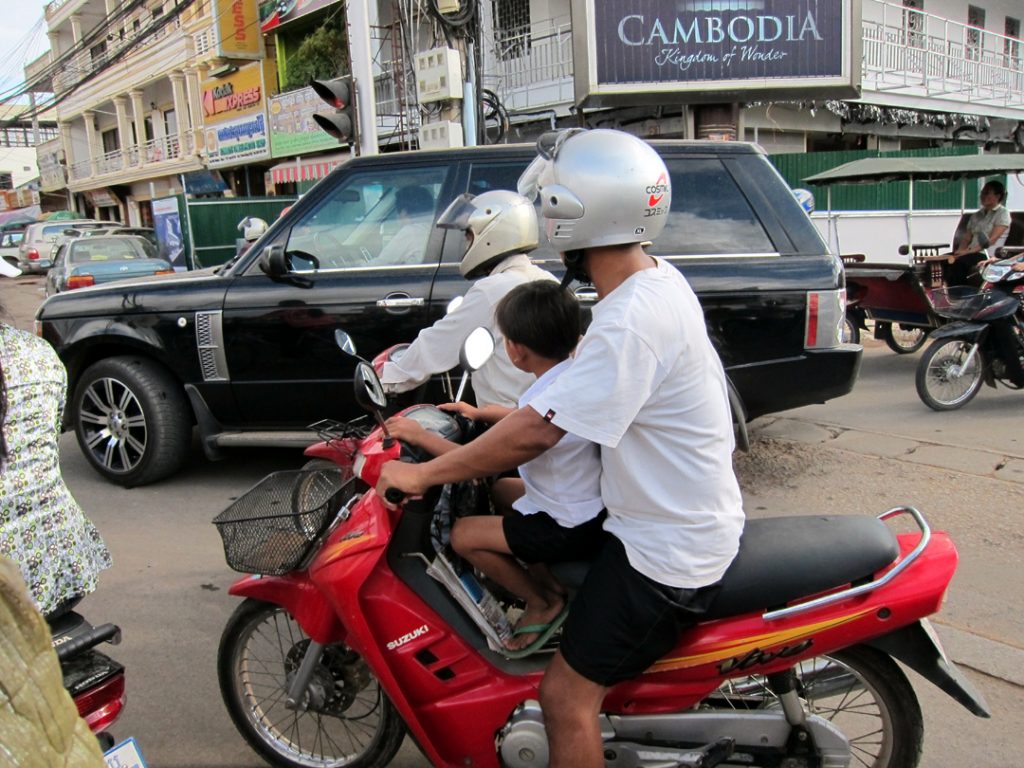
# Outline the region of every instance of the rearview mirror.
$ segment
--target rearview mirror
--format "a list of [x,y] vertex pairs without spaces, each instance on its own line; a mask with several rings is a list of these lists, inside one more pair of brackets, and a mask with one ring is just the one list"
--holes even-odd
[[278,244],[265,248],[259,262],[260,269],[269,276],[273,277],[277,277],[285,275],[290,271],[290,267],[284,245]]
[[355,399],[360,406],[371,412],[378,413],[387,406],[387,398],[379,379],[370,364],[361,360],[357,365],[354,380]]
[[357,356],[356,347],[353,340],[348,333],[340,329],[336,329],[334,334],[335,342],[341,351],[351,356],[355,357]]
[[446,309],[446,314],[450,314],[457,310],[460,307],[464,300],[464,297],[460,295],[455,297],[448,302]]
[[495,347],[494,339],[489,330],[482,326],[473,330],[466,339],[460,352],[460,362],[462,367],[470,371],[474,371],[482,367],[493,354]]

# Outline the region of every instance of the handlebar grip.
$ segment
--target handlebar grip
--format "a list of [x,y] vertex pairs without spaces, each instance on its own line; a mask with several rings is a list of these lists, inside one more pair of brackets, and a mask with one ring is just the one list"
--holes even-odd
[[397,488],[392,487],[385,490],[385,500],[393,504],[398,504],[404,501],[406,497],[406,494]]

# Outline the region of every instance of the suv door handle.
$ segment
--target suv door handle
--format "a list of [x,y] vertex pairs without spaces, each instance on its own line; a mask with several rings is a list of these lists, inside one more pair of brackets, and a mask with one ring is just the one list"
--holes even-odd
[[405,293],[392,293],[381,299],[376,302],[377,307],[388,309],[405,309],[423,306],[426,301],[422,298],[412,297]]
[[574,289],[574,294],[581,303],[596,303],[598,300],[598,295],[596,289],[590,286],[581,286]]

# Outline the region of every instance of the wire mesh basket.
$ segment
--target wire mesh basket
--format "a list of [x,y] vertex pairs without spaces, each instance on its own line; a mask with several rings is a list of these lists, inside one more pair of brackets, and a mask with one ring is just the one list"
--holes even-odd
[[311,552],[342,506],[355,493],[355,478],[345,480],[340,469],[329,469],[278,471],[267,476],[237,499],[213,520],[221,537],[228,566],[237,572],[280,575],[297,569]]
[[932,304],[936,313],[944,317],[956,319],[971,319],[983,309],[991,304],[1004,299],[1005,295],[990,291],[980,291],[959,286],[934,290],[931,295]]

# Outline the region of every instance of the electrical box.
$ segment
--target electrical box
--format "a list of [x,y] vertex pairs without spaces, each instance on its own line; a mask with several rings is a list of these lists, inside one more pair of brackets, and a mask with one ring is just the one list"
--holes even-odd
[[419,103],[427,103],[450,99],[463,99],[463,84],[461,58],[458,51],[448,48],[435,48],[416,55],[415,68],[417,80]]
[[459,0],[437,0],[437,11],[443,15],[458,13],[460,9],[460,4]]
[[459,147],[464,146],[463,131],[462,126],[459,122],[445,121],[422,124],[419,129],[419,143],[420,149],[437,149]]

